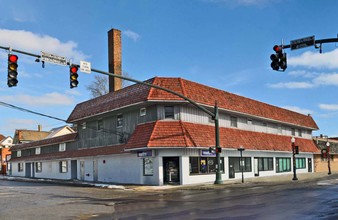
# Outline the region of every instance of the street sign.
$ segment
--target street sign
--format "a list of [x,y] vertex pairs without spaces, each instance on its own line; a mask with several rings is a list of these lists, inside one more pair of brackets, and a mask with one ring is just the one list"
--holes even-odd
[[51,54],[41,51],[41,61],[57,64],[65,66],[67,65],[67,61],[66,57],[56,56],[58,55]]
[[291,50],[300,49],[305,47],[312,46],[315,44],[315,36],[309,36],[311,37],[307,37],[295,40],[290,41],[290,46]]
[[89,62],[84,61],[80,61],[80,71],[86,73],[90,74],[91,72],[91,63]]

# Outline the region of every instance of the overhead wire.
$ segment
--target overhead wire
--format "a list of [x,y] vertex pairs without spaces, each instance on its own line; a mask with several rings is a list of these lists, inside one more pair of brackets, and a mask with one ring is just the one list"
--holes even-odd
[[7,103],[0,101],[0,105],[6,107],[18,110],[24,112],[26,112],[41,116],[46,117],[48,118],[57,120],[62,121],[67,123],[67,121],[63,119],[56,117],[52,116],[37,112],[30,110],[17,106]]

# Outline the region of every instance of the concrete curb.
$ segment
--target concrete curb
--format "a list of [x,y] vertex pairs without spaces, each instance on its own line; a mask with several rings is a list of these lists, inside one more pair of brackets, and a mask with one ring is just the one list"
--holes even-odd
[[77,180],[66,180],[48,179],[32,178],[16,177],[0,175],[0,180],[18,181],[27,182],[32,182],[45,183],[65,185],[73,186],[86,187],[91,187],[106,188],[120,190],[148,191],[175,190],[209,190],[227,187],[244,187],[250,185],[268,185],[291,184],[289,183],[296,184],[306,182],[324,180],[338,178],[338,173],[332,173],[330,176],[326,173],[323,172],[319,173],[305,173],[297,174],[298,180],[293,182],[293,174],[285,174],[273,176],[265,177],[256,177],[244,179],[244,183],[241,182],[241,179],[230,180],[226,180],[221,184],[215,185],[213,182],[201,184],[181,185],[168,185],[156,186],[134,185],[127,185],[108,183],[101,183],[85,182]]

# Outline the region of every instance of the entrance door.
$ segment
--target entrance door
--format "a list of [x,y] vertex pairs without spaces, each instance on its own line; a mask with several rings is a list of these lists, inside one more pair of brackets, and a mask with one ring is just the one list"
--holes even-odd
[[179,184],[180,182],[180,176],[179,169],[180,171],[179,161],[179,157],[163,157],[163,163],[164,183],[167,184]]
[[312,172],[312,158],[308,158],[308,172]]
[[77,179],[77,160],[72,160],[71,163],[71,179]]
[[31,163],[25,163],[25,177],[29,177],[27,178],[31,177]]
[[254,158],[254,174],[255,176],[259,176],[259,162],[258,158]]
[[82,182],[85,178],[85,166],[84,168],[85,164],[85,161],[80,161],[80,180],[82,180]]
[[96,159],[94,160],[93,161],[93,181],[96,182],[98,181],[98,160]]
[[234,160],[230,160],[229,158],[229,178],[232,179],[230,178],[235,178],[235,167]]

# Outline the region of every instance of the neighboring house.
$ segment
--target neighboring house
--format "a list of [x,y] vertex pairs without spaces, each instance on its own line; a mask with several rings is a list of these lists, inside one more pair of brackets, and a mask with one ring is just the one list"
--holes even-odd
[[[337,172],[338,170],[338,139],[336,138],[329,138],[320,136],[318,137],[314,137],[313,139],[317,146],[319,150],[319,152],[314,155],[314,162],[315,172],[329,172],[329,164],[330,166],[331,172]],[[328,162],[328,158],[330,158],[330,162]]]
[[[85,181],[159,185],[170,183],[187,184],[210,182],[215,180],[216,160],[215,155],[208,152],[209,147],[215,146],[215,133],[214,122],[211,117],[186,101],[170,93],[143,85],[136,84],[100,97],[78,104],[68,118],[68,122],[77,126],[77,133],[70,134],[19,145],[12,148],[12,175],[17,176],[24,176],[41,178],[78,179]],[[146,82],[170,89],[184,95],[211,111],[216,101],[219,108],[220,144],[222,148],[221,159],[222,180],[241,178],[241,163],[245,177],[268,176],[292,173],[291,137],[295,137],[295,144],[299,146],[300,154],[296,155],[297,173],[313,172],[313,154],[320,152],[312,140],[312,131],[319,129],[312,117],[240,96],[180,78],[154,77]],[[241,146],[245,148],[243,155],[244,162],[240,163],[239,151],[237,149]]]
[[54,128],[51,130],[49,135],[44,138],[44,139],[53,138],[51,137],[56,137],[72,133],[76,133],[75,132],[71,127],[67,126],[60,126],[62,127]]
[[48,131],[42,131],[42,128],[40,124],[38,127],[38,130],[32,130],[20,129],[16,129],[15,132],[13,140],[13,144],[17,144],[28,143],[28,142],[40,140],[45,138],[52,132]]
[[9,165],[8,167],[8,162],[11,158],[11,154],[10,149],[11,148],[13,143],[13,139],[10,137],[5,137],[2,135],[0,135],[0,160],[1,158],[0,165],[0,174],[7,174],[7,173],[10,169]]

